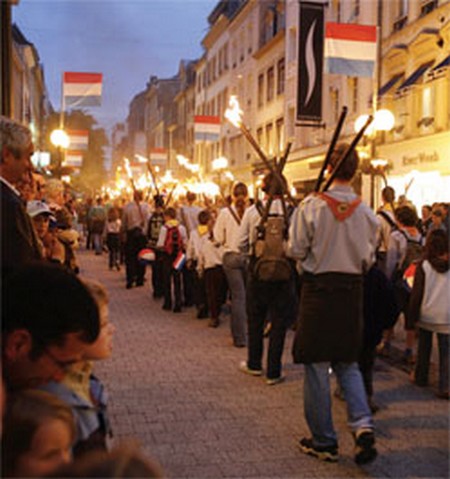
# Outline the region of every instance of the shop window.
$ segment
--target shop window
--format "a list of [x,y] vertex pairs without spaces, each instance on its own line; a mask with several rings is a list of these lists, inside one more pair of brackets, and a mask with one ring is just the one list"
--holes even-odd
[[273,133],[273,124],[271,123],[266,125],[266,150],[268,154],[268,155],[273,156],[274,154]]
[[277,153],[282,153],[284,149],[284,122],[283,118],[281,118],[276,121],[276,139]]

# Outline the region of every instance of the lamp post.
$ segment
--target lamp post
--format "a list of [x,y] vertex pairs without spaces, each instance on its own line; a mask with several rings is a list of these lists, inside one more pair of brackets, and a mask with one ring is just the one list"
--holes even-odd
[[59,179],[61,176],[61,171],[63,156],[63,149],[67,149],[70,143],[70,139],[66,132],[62,129],[56,129],[51,132],[50,139],[52,143],[57,149],[58,154],[57,157],[57,165],[55,169],[55,174]]
[[[380,174],[384,179],[386,181],[384,174],[388,162],[384,159],[377,158],[376,149],[376,141],[377,133],[380,132],[390,131],[394,127],[395,121],[394,115],[388,109],[381,109],[374,112],[374,119],[371,125],[367,129],[365,135],[369,142],[369,155],[370,166],[369,170],[370,178],[370,205],[372,209],[375,207],[375,177]],[[355,131],[359,131],[364,123],[367,121],[368,115],[360,115],[355,122]]]

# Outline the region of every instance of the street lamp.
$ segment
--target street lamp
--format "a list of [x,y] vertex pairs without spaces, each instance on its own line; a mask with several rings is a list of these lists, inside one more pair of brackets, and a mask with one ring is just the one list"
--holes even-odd
[[[390,131],[394,127],[395,121],[394,115],[388,109],[380,109],[375,112],[373,121],[366,130],[365,135],[369,141],[369,157],[370,165],[369,169],[370,179],[370,205],[373,210],[375,203],[375,176],[379,175],[383,177],[383,178],[386,183],[385,170],[388,163],[387,159],[376,158],[376,137],[378,132]],[[363,114],[356,119],[354,127],[356,132],[360,131],[360,130],[367,120],[368,115]]]
[[57,178],[61,176],[61,172],[63,149],[68,149],[70,142],[70,138],[64,130],[60,129],[56,129],[51,132],[50,139],[52,143],[57,149],[58,153],[57,160],[57,165],[55,170]]

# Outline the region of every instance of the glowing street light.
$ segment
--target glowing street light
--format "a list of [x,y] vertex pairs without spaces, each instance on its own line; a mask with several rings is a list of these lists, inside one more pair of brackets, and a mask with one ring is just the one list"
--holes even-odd
[[54,129],[50,135],[50,139],[53,145],[57,147],[63,148],[65,149],[69,147],[70,143],[70,139],[66,132],[64,130],[60,129]]

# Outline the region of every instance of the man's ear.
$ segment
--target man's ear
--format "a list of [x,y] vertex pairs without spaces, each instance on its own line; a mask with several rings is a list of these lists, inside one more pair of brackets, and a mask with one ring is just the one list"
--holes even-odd
[[4,355],[6,359],[12,362],[19,358],[28,357],[29,354],[32,348],[33,342],[31,335],[29,331],[25,329],[17,329],[8,334],[4,342]]

